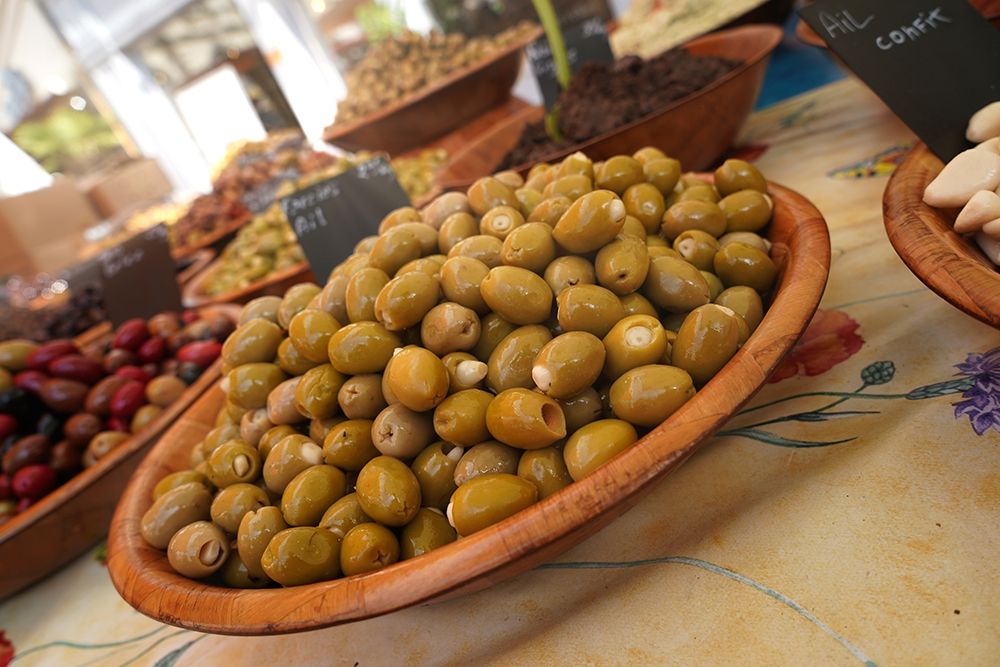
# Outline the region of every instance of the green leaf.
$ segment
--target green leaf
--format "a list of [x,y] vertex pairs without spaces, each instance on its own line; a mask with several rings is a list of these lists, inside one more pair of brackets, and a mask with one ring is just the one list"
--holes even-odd
[[791,448],[805,448],[822,447],[841,444],[853,441],[856,437],[833,441],[808,441],[785,438],[776,434],[766,431],[749,428],[741,428],[719,432],[716,436],[730,436],[745,437],[762,443]]
[[916,388],[906,394],[905,398],[909,400],[920,400],[965,392],[974,385],[975,379],[970,377],[931,384]]

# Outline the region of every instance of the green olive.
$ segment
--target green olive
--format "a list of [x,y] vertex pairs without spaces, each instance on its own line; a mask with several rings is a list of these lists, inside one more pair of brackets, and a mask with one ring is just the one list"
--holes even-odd
[[715,172],[715,185],[721,195],[726,196],[741,190],[755,190],[765,194],[767,190],[767,183],[758,169],[746,161],[735,159],[727,159]]
[[342,539],[350,529],[359,524],[373,521],[370,517],[362,510],[356,493],[350,493],[335,501],[326,511],[320,519],[319,527],[326,529],[336,536],[338,540]]
[[401,331],[419,323],[438,301],[440,292],[439,279],[420,272],[411,272],[392,279],[380,291],[375,302],[374,311],[376,319],[391,331]]
[[571,434],[584,425],[599,419],[605,411],[605,406],[601,396],[595,388],[591,387],[574,396],[558,401],[564,413],[567,434]]
[[742,243],[749,245],[758,249],[765,253],[769,253],[771,245],[768,240],[753,232],[729,232],[719,238],[720,248],[732,243]]
[[566,399],[579,393],[592,385],[597,379],[605,362],[605,348],[600,339],[584,331],[571,331],[555,337],[541,348],[534,360],[531,375],[536,386],[546,395],[559,399]]
[[238,325],[241,326],[255,319],[264,319],[273,323],[277,323],[277,313],[281,303],[281,298],[276,296],[262,296],[249,301],[242,309],[239,320]]
[[734,192],[721,200],[719,205],[726,217],[727,223],[727,232],[757,232],[767,225],[771,218],[773,206],[769,196],[757,190],[748,189]]
[[260,563],[261,557],[268,544],[274,535],[288,527],[278,507],[272,506],[266,506],[247,512],[243,517],[239,525],[237,533],[237,550],[248,572],[255,577],[267,577]]
[[278,366],[270,363],[248,363],[233,368],[226,377],[228,384],[227,398],[240,407],[248,410],[261,408],[266,406],[267,398],[271,391],[287,378]]
[[519,267],[533,272],[540,275],[556,256],[556,247],[552,227],[544,223],[536,222],[523,224],[515,229],[505,238],[501,253],[501,259],[505,265]]
[[698,386],[705,385],[732,357],[740,347],[741,329],[739,324],[743,320],[734,311],[726,307],[712,304],[699,307],[688,314],[677,333],[677,337],[672,346],[672,364],[688,372]]
[[532,212],[545,197],[542,192],[533,188],[527,187],[522,187],[515,190],[515,196],[519,203],[519,209],[526,217]]
[[557,316],[559,325],[563,331],[585,331],[599,338],[603,338],[617,321],[624,317],[624,309],[619,298],[608,289],[595,285],[578,285],[562,290],[557,299]]
[[478,360],[471,354],[463,352],[453,352],[444,356],[442,360],[448,372],[449,378],[449,392],[454,393],[465,389],[480,388],[488,372],[487,364]]
[[629,236],[621,236],[599,249],[594,264],[598,281],[603,286],[618,296],[622,296],[634,292],[644,284],[649,268],[649,257],[647,247],[644,241]]
[[693,229],[682,232],[674,239],[673,248],[681,257],[700,270],[707,271],[713,270],[713,262],[715,254],[721,248],[718,240],[712,235],[700,230]]
[[329,432],[324,440],[323,449],[324,461],[328,464],[349,471],[360,471],[367,462],[380,454],[372,442],[372,421],[368,419],[351,419],[339,423]]
[[680,161],[667,157],[649,160],[643,163],[643,170],[645,179],[659,190],[665,196],[674,191],[679,181],[681,173]]
[[538,491],[539,499],[544,499],[572,483],[573,479],[567,470],[562,451],[554,447],[549,447],[541,449],[528,451],[523,453],[517,466],[517,475],[535,485]]
[[720,279],[715,274],[705,270],[701,270],[700,272],[709,286],[710,299],[714,302],[717,297],[724,291],[725,287]]
[[229,543],[222,531],[211,523],[206,521],[196,521],[178,530],[172,537],[167,548],[168,561],[174,570],[185,577],[197,579],[212,575],[221,568],[228,558],[230,550]]
[[504,319],[496,313],[490,313],[481,318],[481,327],[480,338],[472,352],[479,360],[486,362],[501,341],[518,327]]
[[255,318],[239,326],[226,340],[222,349],[222,356],[224,363],[232,367],[247,363],[262,362],[272,362],[284,337],[284,331],[272,321],[262,318]]
[[662,219],[661,231],[666,238],[672,241],[682,233],[689,230],[699,230],[707,233],[714,237],[720,237],[726,230],[726,219],[724,214],[716,203],[692,199],[676,203],[669,207]]
[[[621,232],[618,236],[631,236],[645,243],[649,234],[644,226],[638,219],[631,215],[626,215]],[[659,225],[658,219],[656,229],[653,233],[658,233]]]
[[536,449],[548,446],[566,436],[565,418],[560,405],[553,399],[536,392],[522,388],[512,388],[500,392],[489,405],[486,414],[487,427],[493,438],[505,444],[522,449]]
[[198,483],[204,486],[208,489],[211,489],[211,483],[206,475],[193,470],[184,470],[171,473],[162,478],[154,487],[152,495],[153,502],[167,492],[184,484],[191,483]]
[[297,474],[288,484],[282,493],[281,508],[284,519],[291,526],[316,525],[329,507],[347,492],[347,481],[343,472],[333,465],[317,465],[308,468]]
[[405,206],[393,210],[384,216],[380,222],[378,229],[378,234],[383,234],[389,229],[407,222],[417,222],[421,221],[421,217],[417,210],[410,206]]
[[252,447],[256,448],[262,436],[269,430],[276,425],[269,420],[266,408],[246,412],[241,419],[240,424],[240,437]]
[[354,274],[348,283],[345,293],[345,299],[349,322],[375,321],[375,301],[379,293],[390,280],[389,276],[379,268],[367,267]]
[[205,485],[195,482],[190,482],[176,487],[161,495],[144,514],[140,523],[140,528],[143,539],[151,546],[158,549],[165,549],[173,535],[184,526],[196,521],[209,519],[213,495]]
[[390,456],[380,456],[368,462],[358,475],[356,490],[360,506],[366,514],[382,524],[390,526],[403,526],[413,518],[421,505],[420,486],[413,472],[401,461]]
[[569,255],[555,258],[545,269],[543,277],[549,286],[553,294],[558,297],[566,288],[578,285],[594,285],[597,281],[596,271],[593,264],[585,258],[573,255]]
[[341,328],[331,337],[328,348],[328,353],[331,364],[338,372],[348,375],[378,373],[384,369],[395,349],[401,345],[400,337],[378,322],[361,322],[350,324]]
[[714,257],[714,266],[715,272],[726,287],[741,285],[750,287],[759,292],[766,292],[772,287],[777,277],[777,267],[768,255],[757,248],[741,243],[730,243],[719,250]]
[[724,290],[713,300],[716,304],[729,308],[742,317],[751,332],[755,330],[763,318],[763,304],[759,294],[754,289],[744,286],[735,286]]
[[520,325],[543,323],[549,316],[551,311],[552,293],[548,285],[541,277],[529,270],[512,266],[502,266],[493,268],[482,282],[480,288],[483,299],[492,310],[508,321]]
[[300,413],[311,419],[326,419],[333,416],[338,412],[339,406],[337,399],[338,393],[346,378],[337,371],[329,364],[322,364],[306,372],[301,378],[295,389],[295,405]]
[[583,426],[570,436],[566,443],[563,453],[568,472],[574,481],[579,481],[621,452],[630,447],[638,438],[635,428],[628,422],[618,419],[604,419]]
[[468,447],[488,439],[489,432],[486,426],[486,411],[494,395],[479,389],[467,389],[448,396],[435,410],[433,420],[434,428],[438,436],[449,442]]
[[504,473],[515,474],[522,451],[493,440],[489,440],[475,445],[466,451],[459,461],[454,473],[455,486],[459,486],[479,475],[494,473]]
[[220,489],[238,483],[254,481],[260,473],[261,465],[259,454],[255,448],[243,440],[230,440],[214,450],[207,459],[208,477],[211,482]]
[[281,531],[272,538],[261,556],[261,566],[268,577],[283,586],[298,586],[336,578],[340,573],[340,540],[328,530],[312,527],[293,527]]
[[308,304],[315,296],[321,292],[321,288],[314,283],[299,283],[289,288],[285,293],[277,312],[277,324],[287,330],[292,319],[297,313],[306,308]]
[[454,479],[455,469],[464,452],[463,448],[444,441],[438,441],[424,448],[416,457],[410,467],[418,481],[421,491],[421,498],[424,506],[444,510],[456,486]]
[[655,185],[645,182],[641,182],[629,186],[622,195],[622,199],[628,214],[638,220],[649,235],[658,232],[665,210],[665,201],[663,195]]
[[437,355],[442,356],[451,352],[469,350],[474,348],[480,337],[480,319],[474,310],[452,302],[445,302],[437,305],[426,314],[420,326],[421,341],[424,347]]
[[[438,230],[429,225],[419,221],[408,221],[400,224],[393,228],[394,234],[403,231],[407,231],[413,234],[416,238],[420,247],[420,255],[425,256],[434,254],[438,248]],[[402,267],[395,272],[398,274]]]
[[323,458],[323,450],[306,436],[295,434],[286,436],[277,442],[268,454],[263,467],[263,478],[268,489],[275,493],[282,493],[289,482],[300,472],[310,467],[321,463]]
[[647,315],[634,315],[624,318],[615,325],[603,341],[606,352],[604,375],[613,381],[630,369],[645,365],[658,363],[663,357],[668,345],[666,333],[660,321],[655,317]]
[[391,364],[386,370],[384,377],[393,395],[406,407],[417,412],[432,410],[448,395],[449,381],[447,370],[439,358],[432,352],[421,347],[411,346],[403,349],[394,357]]
[[373,419],[387,404],[381,390],[382,377],[378,374],[365,374],[349,377],[340,388],[337,395],[338,403],[345,417],[352,420],[359,419]]
[[488,235],[476,235],[465,239],[454,245],[448,253],[448,258],[461,257],[467,257],[478,260],[490,268],[502,265],[501,258],[503,243],[499,238]]
[[310,419],[307,435],[309,439],[316,443],[322,443],[333,429],[338,425],[347,420],[340,415],[324,419]]
[[248,513],[269,505],[269,499],[267,493],[259,487],[250,483],[238,483],[223,488],[216,495],[211,505],[210,514],[212,521],[228,533],[233,535],[237,534],[242,519]]
[[411,522],[402,529],[400,536],[400,554],[402,559],[412,558],[441,547],[456,540],[457,533],[448,522],[443,513],[433,508],[425,507],[420,509]]
[[542,222],[552,227],[554,227],[565,212],[569,209],[573,202],[566,196],[559,195],[544,199],[539,203],[535,207],[529,214],[527,218],[527,222]]
[[489,307],[483,299],[480,290],[480,285],[487,276],[490,270],[485,264],[478,260],[470,257],[450,257],[441,268],[440,279],[441,290],[447,300],[466,307],[481,315],[489,312]]
[[478,221],[468,212],[456,212],[444,220],[438,232],[438,248],[441,253],[448,254],[453,247],[462,241],[473,236],[480,234]]
[[514,387],[530,388],[534,386],[532,375],[532,366],[536,357],[543,346],[551,340],[552,336],[548,328],[542,325],[529,325],[513,330],[497,344],[488,358],[486,382],[488,387],[496,393]]
[[289,338],[285,338],[278,347],[277,354],[277,364],[282,371],[290,375],[300,375],[319,364],[309,360],[302,356],[298,349],[294,346]]
[[484,213],[479,224],[479,234],[494,236],[502,241],[517,228],[525,224],[524,218],[517,208],[510,206],[497,206]]
[[721,196],[714,186],[696,179],[696,181],[688,186],[681,192],[677,196],[675,201],[670,203],[694,200],[718,204],[721,199]]
[[201,448],[205,458],[206,458],[217,448],[230,440],[240,437],[239,428],[237,424],[228,421],[223,424],[214,428],[207,433],[201,444]]
[[323,310],[329,313],[341,324],[348,323],[349,319],[346,308],[346,288],[351,276],[347,275],[332,275],[320,293],[310,301],[307,307]]
[[590,178],[594,178],[594,164],[592,160],[582,152],[578,151],[565,157],[555,168],[555,176],[556,178],[574,174],[580,174]]
[[550,198],[548,197],[564,196],[571,200],[575,200],[593,190],[593,182],[591,178],[584,174],[577,173],[557,177],[543,189],[543,197]]
[[268,455],[275,444],[283,438],[288,435],[298,434],[298,432],[293,426],[287,425],[276,425],[263,434],[258,442],[257,447],[259,455],[262,461],[266,461]]
[[419,258],[422,254],[422,248],[421,241],[411,229],[394,228],[380,235],[368,256],[368,265],[373,268],[379,269],[389,276],[393,276],[403,265],[412,260]]
[[656,257],[650,263],[650,267],[643,289],[644,295],[658,307],[670,312],[687,312],[710,301],[710,290],[707,282],[696,267],[686,261],[670,257]]
[[538,499],[538,488],[531,482],[511,474],[484,474],[471,480],[457,489],[448,508],[448,515],[450,522],[460,536],[468,536],[478,531],[500,522],[535,503]]
[[620,195],[626,191],[630,186],[647,180],[643,170],[643,164],[633,157],[622,155],[617,155],[606,160],[596,172],[596,183],[597,187],[610,190]]
[[627,212],[625,206],[615,193],[608,190],[597,190],[581,197],[572,203],[553,228],[553,237],[558,244],[570,252],[578,254],[584,254],[597,250],[615,238],[621,230]]
[[305,420],[305,416],[297,409],[295,398],[297,387],[301,382],[302,376],[288,379],[280,384],[267,396],[267,415],[270,422],[277,425],[297,424]]
[[656,308],[645,296],[637,292],[622,296],[621,295],[620,300],[626,316],[642,314],[657,317],[658,315]]
[[422,210],[421,214],[424,223],[436,229],[440,229],[444,221],[453,214],[461,212],[467,213],[470,211],[468,199],[464,192],[447,192],[438,196]]
[[372,426],[372,444],[383,454],[403,459],[413,458],[434,439],[433,416],[432,412],[415,412],[401,403],[394,403],[387,407],[376,416]]
[[515,207],[519,205],[513,190],[495,178],[488,176],[479,179],[472,184],[467,191],[468,203],[474,213],[481,216],[491,209],[500,206],[506,206]]
[[638,426],[653,427],[664,421],[693,396],[695,391],[691,376],[686,371],[667,365],[654,364],[641,366],[628,370],[615,381],[609,392],[609,402],[615,416]]
[[261,570],[260,576],[251,574],[248,568],[237,550],[231,547],[227,559],[219,571],[220,578],[227,587],[241,589],[254,589],[267,587],[270,582]]
[[394,533],[378,523],[369,522],[356,525],[345,534],[341,543],[340,560],[341,570],[345,577],[378,570],[394,563],[399,559],[399,543]]

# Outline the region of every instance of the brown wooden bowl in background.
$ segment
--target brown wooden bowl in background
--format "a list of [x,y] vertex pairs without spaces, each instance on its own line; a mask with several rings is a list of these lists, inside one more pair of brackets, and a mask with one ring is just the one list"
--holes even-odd
[[183,261],[188,262],[184,268],[177,273],[177,281],[180,286],[184,285],[205,269],[216,257],[217,253],[213,250],[209,248],[203,248],[186,257]]
[[[694,55],[720,57],[740,61],[742,64],[702,89],[640,119],[584,142],[563,148],[539,158],[537,162],[554,162],[576,151],[582,151],[595,160],[602,160],[618,154],[630,154],[639,147],[652,145],[679,160],[685,169],[696,170],[707,168],[732,145],[751,112],[762,85],[769,56],[783,38],[781,29],[772,25],[750,25],[709,34],[682,46]],[[517,143],[526,124],[540,120],[544,112],[539,108],[533,114],[513,118],[471,144],[450,161],[438,179],[444,187],[465,188],[478,178],[495,172],[502,159]],[[525,172],[531,164],[513,166],[516,171]]]
[[220,249],[227,242],[247,223],[254,217],[249,211],[244,214],[233,219],[228,223],[215,228],[210,234],[202,237],[195,243],[171,250],[172,257],[176,260],[183,259],[204,248]]
[[[78,474],[24,511],[0,526],[0,600],[7,597],[58,569],[75,558],[107,534],[113,513],[131,474],[149,449],[170,426],[207,390],[217,384],[221,370],[221,361],[217,361],[171,405],[163,410],[144,430],[132,436],[93,465]],[[222,314],[237,322],[241,308],[226,303],[202,309],[203,316]],[[92,349],[107,342],[112,332],[107,327],[104,337],[92,338],[84,348]]]
[[332,124],[324,132],[324,140],[339,147],[353,151],[367,150],[387,152],[394,155],[424,145],[466,123],[487,110],[502,103],[508,99],[520,68],[522,48],[542,35],[540,27],[480,62],[455,72],[379,111],[341,125]]
[[108,564],[113,584],[127,602],[144,614],[167,623],[205,632],[256,635],[303,631],[368,618],[432,600],[459,595],[490,586],[551,559],[592,534],[624,512],[668,472],[680,465],[695,449],[740,409],[760,388],[808,325],[824,291],[830,260],[829,236],[824,220],[814,206],[798,194],[774,184],[769,190],[776,204],[768,235],[773,244],[772,254],[781,271],[770,309],[754,334],[717,376],[669,419],[595,473],[494,526],[429,553],[368,574],[286,589],[234,590],[184,578],[171,569],[163,552],[147,545],[140,535],[141,516],[150,507],[152,488],[166,473],[187,468],[190,449],[211,427],[225,397],[217,387],[204,395],[164,436],[134,474],[115,514],[110,535]]
[[195,308],[218,303],[231,303],[244,304],[256,297],[270,295],[282,296],[289,287],[295,284],[316,280],[307,262],[299,263],[268,275],[242,289],[213,296],[204,293],[202,286],[216,267],[219,260],[216,260],[186,284],[182,290],[182,302],[185,308]]
[[974,242],[955,232],[953,226],[957,211],[938,209],[925,204],[922,199],[924,190],[943,168],[943,163],[922,143],[917,143],[891,177],[883,194],[883,217],[888,238],[894,249],[910,270],[929,288],[958,309],[996,328],[1000,328],[1000,274]]

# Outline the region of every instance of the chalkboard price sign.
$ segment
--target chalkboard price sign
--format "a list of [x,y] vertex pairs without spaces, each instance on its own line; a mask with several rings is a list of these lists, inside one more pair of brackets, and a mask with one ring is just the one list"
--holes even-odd
[[395,174],[385,157],[378,157],[352,169],[281,199],[281,206],[304,251],[314,273],[322,282],[333,268],[352,253],[355,245],[364,237],[376,234],[381,220],[394,209],[410,205],[410,201],[396,179]]
[[[583,63],[589,62],[610,63],[615,60],[609,42],[605,22],[596,16],[562,30],[571,72],[575,73]],[[525,47],[530,64],[538,82],[543,96],[545,108],[550,109],[556,102],[561,91],[556,74],[555,65],[548,42],[544,36]]]
[[818,0],[799,10],[801,16],[843,61],[945,162],[970,146],[963,136],[970,116],[984,106],[1000,99],[1000,34],[965,0]]
[[100,267],[102,288],[106,309],[112,322],[116,326],[127,319],[139,317],[144,319],[165,311],[179,312],[181,308],[180,292],[176,279],[176,268],[170,252],[166,228],[161,224],[125,241],[119,245],[99,255],[97,261]]

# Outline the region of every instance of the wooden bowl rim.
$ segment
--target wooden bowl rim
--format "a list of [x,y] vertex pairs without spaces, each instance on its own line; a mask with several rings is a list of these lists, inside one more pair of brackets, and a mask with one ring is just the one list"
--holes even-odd
[[[206,369],[194,384],[188,387],[179,399],[162,411],[147,428],[131,436],[89,468],[85,468],[24,511],[0,526],[0,545],[31,529],[43,518],[56,511],[85,489],[90,487],[111,472],[123,461],[158,437],[191,405],[204,393],[214,385],[221,375],[221,360],[217,360],[213,365]],[[242,307],[232,304],[214,304],[204,309],[229,315],[237,323]],[[82,335],[99,328],[104,335],[110,335],[111,329],[103,323]],[[99,341],[93,338],[87,346],[95,346]]]
[[234,219],[228,224],[217,228],[211,233],[203,237],[195,243],[172,250],[171,255],[175,261],[186,258],[186,257],[215,243],[226,236],[238,230],[253,218],[253,214],[248,211]]
[[177,281],[181,287],[186,284],[208,266],[216,258],[217,253],[210,248],[206,247],[196,251],[189,256],[193,258],[190,264],[184,269],[177,274]]
[[[883,220],[889,241],[898,256],[918,279],[947,302],[971,316],[996,328],[1000,328],[1000,273],[972,242],[966,239],[958,239],[969,246],[973,257],[960,254],[944,241],[945,234],[960,236],[952,230],[952,223],[941,211],[924,203],[922,198],[924,188],[943,167],[943,163],[921,142],[917,142],[891,176],[883,193]],[[955,279],[947,280],[944,276],[948,274],[959,275],[965,272],[971,272],[983,281],[963,281],[961,294],[955,290]],[[933,248],[933,267],[921,259],[921,246]],[[944,233],[928,221],[938,222],[945,227]],[[972,296],[972,304],[964,295]]]
[[[829,234],[823,216],[807,199],[792,191],[771,183],[776,208],[789,215],[787,245],[776,244],[777,254],[784,266],[772,304],[755,333],[719,374],[678,412],[595,473],[494,526],[418,558],[403,561],[381,571],[288,589],[234,590],[188,580],[170,570],[162,553],[144,544],[138,530],[139,518],[147,507],[162,450],[173,445],[169,432],[134,473],[111,522],[108,565],[113,583],[123,598],[140,612],[167,623],[201,631],[228,634],[277,634],[310,630],[387,613],[455,591],[471,581],[486,579],[499,570],[580,530],[583,520],[563,521],[561,507],[586,508],[587,518],[599,518],[621,504],[626,505],[659,477],[680,462],[759,390],[808,325],[823,294],[830,266]],[[327,594],[355,604],[348,611],[323,609]],[[275,619],[273,603],[298,595],[294,609]],[[611,479],[621,484],[617,495],[606,493],[601,481]],[[712,392],[711,386],[731,385],[733,393]],[[179,423],[173,430],[182,431],[186,425]]]
[[273,285],[292,278],[298,275],[307,273],[310,269],[308,262],[300,262],[268,275],[261,279],[241,289],[213,296],[200,292],[201,285],[218,266],[222,257],[215,260],[187,282],[182,291],[182,300],[184,307],[193,308],[219,303],[239,302],[249,294],[262,291]]
[[324,141],[333,143],[365,126],[376,123],[405,109],[468,77],[474,75],[505,58],[516,53],[543,34],[541,27],[537,27],[517,40],[487,57],[473,64],[455,71],[429,85],[422,88],[399,100],[394,104],[342,125],[330,124],[324,131]]

